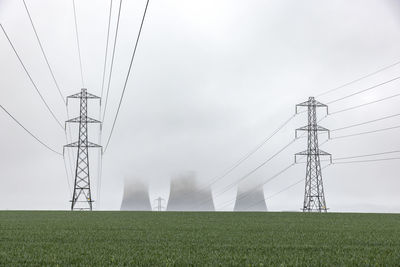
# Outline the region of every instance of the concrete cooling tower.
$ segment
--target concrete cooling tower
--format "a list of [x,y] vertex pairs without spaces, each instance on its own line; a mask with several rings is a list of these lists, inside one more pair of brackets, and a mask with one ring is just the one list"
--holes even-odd
[[125,180],[123,197],[120,210],[131,211],[151,211],[151,205],[148,192],[148,186],[140,182],[136,181]]
[[215,211],[211,192],[211,188],[205,188],[197,185],[196,178],[194,173],[187,173],[176,177],[172,179],[171,183],[170,194],[168,203],[167,207],[167,211]]
[[234,208],[234,211],[267,211],[267,207],[265,201],[264,194],[262,186],[261,187],[256,189],[252,188],[248,189],[243,186],[239,185],[237,196]]

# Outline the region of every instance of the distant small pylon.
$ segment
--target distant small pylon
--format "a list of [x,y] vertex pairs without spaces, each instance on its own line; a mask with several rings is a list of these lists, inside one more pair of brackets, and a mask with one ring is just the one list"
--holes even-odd
[[162,206],[163,202],[165,203],[165,199],[164,199],[160,197],[159,197],[153,201],[156,201],[156,204],[154,208],[156,211],[160,211],[159,212],[164,210],[165,208],[166,207]]

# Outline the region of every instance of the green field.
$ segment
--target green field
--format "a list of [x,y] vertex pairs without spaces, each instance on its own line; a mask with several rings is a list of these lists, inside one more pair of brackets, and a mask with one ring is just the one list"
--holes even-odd
[[0,216],[0,265],[7,266],[36,265],[78,265],[82,266],[119,265],[170,266],[229,265],[243,266],[288,265],[317,265],[400,266],[400,214],[340,214],[266,213],[241,213],[219,212],[213,213],[141,212],[51,212],[1,211]]

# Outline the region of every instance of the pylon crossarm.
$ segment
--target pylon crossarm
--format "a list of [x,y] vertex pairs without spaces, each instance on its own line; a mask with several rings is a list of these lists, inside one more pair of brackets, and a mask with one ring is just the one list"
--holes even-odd
[[331,154],[326,152],[322,150],[319,150],[318,153],[318,155],[323,156],[327,156],[332,157],[332,155]]
[[295,164],[298,163],[297,157],[299,156],[303,156],[303,157],[308,155],[307,152],[308,151],[305,151],[297,153],[295,155]]
[[79,142],[77,141],[78,142],[69,143],[71,144],[64,145],[64,148],[69,147],[78,147],[79,146]]
[[296,110],[296,114],[298,114],[298,107],[306,107],[310,108],[325,107],[328,115],[328,107],[327,105],[320,102],[316,100],[315,99],[314,97],[310,97],[309,100],[306,101],[296,105],[295,110]]
[[[97,96],[92,94],[85,91],[85,98],[92,99],[99,99],[101,98]],[[78,98],[78,99],[82,97],[82,92],[74,94],[66,97],[68,98],[66,99],[71,98]],[[82,89],[85,90],[87,89]]]
[[88,147],[93,148],[102,148],[102,146],[91,142],[88,142]]
[[[80,145],[80,147],[97,148],[102,148],[102,146],[91,142],[88,142],[88,144],[86,146],[83,144]],[[75,142],[65,145],[64,148],[67,147],[79,147],[79,143],[78,141],[76,142]]]
[[316,127],[310,126],[307,125],[299,128],[295,130],[295,137],[296,139],[299,138],[298,131],[313,131],[324,132],[328,133],[328,138],[330,138],[330,130],[327,129],[321,126],[317,125]]
[[296,107],[306,107],[310,106],[321,107],[327,107],[327,105],[322,103],[318,101],[313,98],[312,97],[313,101],[310,101],[310,99],[306,101],[296,105]]
[[101,98],[97,96],[90,93],[86,93],[87,98],[94,99],[99,99]]
[[87,119],[81,120],[80,117],[78,117],[65,121],[68,123],[101,123],[100,121],[89,117],[85,118]]
[[294,155],[297,156],[317,156],[315,155],[324,156],[331,156],[331,154],[324,151],[320,150],[317,152],[309,152],[308,150],[304,150],[306,151],[299,152]]
[[307,131],[311,130],[320,131],[325,131],[329,132],[329,129],[326,128],[319,125],[314,125],[316,126],[311,125],[307,125],[296,129],[296,131]]
[[70,98],[81,98],[81,91],[80,93],[72,94],[74,95],[67,96],[67,100]]

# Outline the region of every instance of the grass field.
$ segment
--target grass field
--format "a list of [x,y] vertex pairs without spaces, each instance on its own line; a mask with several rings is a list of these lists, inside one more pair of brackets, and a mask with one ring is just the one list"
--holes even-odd
[[53,212],[1,211],[0,216],[0,265],[5,266],[38,265],[78,265],[83,266],[120,265],[172,266],[206,265],[210,266],[225,265],[247,266],[286,265],[317,265],[400,266],[400,215],[390,214],[332,214],[272,213],[227,213],[117,212]]

